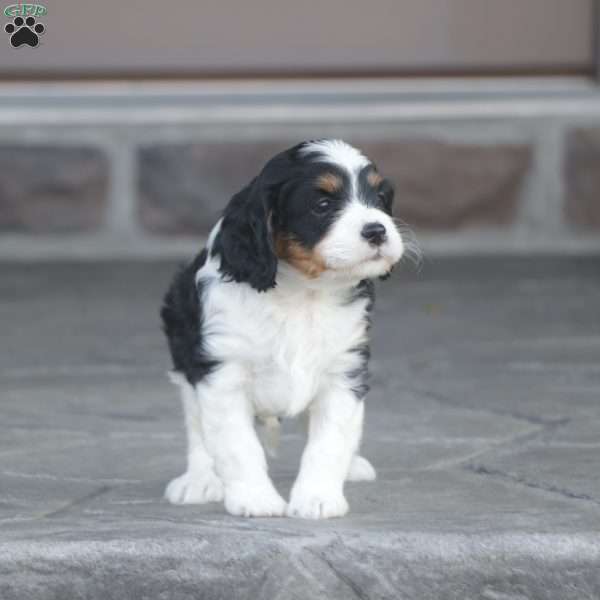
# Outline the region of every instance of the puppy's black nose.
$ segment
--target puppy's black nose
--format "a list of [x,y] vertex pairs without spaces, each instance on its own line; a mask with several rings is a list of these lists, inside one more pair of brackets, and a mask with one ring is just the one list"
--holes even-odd
[[386,239],[386,229],[384,225],[378,222],[371,222],[369,223],[365,224],[361,232],[362,237],[366,239],[369,244],[376,246],[383,244]]

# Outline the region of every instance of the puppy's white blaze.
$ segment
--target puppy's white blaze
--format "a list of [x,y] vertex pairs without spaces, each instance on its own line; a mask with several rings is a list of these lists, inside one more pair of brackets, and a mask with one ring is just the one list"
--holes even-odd
[[371,163],[358,149],[340,140],[333,140],[320,140],[309,143],[303,149],[303,154],[309,154],[313,152],[317,152],[323,155],[324,161],[333,163],[345,169],[352,175],[356,173]]
[[[344,270],[350,275],[355,269],[361,277],[384,275],[402,257],[404,250],[404,245],[400,234],[390,216],[376,208],[367,206],[358,200],[352,200],[342,212],[325,237],[317,246],[317,251],[324,260],[327,266],[334,270]],[[362,228],[369,222],[380,222],[386,229],[387,240],[378,248],[372,248],[361,235]],[[380,253],[379,260],[373,260],[378,249]]]

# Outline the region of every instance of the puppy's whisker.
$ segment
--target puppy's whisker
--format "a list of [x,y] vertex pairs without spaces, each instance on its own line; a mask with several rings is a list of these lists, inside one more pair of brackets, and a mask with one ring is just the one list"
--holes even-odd
[[397,217],[393,217],[393,220],[402,238],[404,246],[404,257],[406,261],[412,263],[418,272],[421,270],[423,262],[423,254],[414,232],[403,220]]

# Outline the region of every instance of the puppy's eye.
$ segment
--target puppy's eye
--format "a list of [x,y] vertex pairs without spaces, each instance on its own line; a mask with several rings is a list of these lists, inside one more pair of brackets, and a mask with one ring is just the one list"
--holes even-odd
[[327,198],[321,198],[314,203],[312,208],[315,213],[320,214],[325,214],[331,209],[332,205],[332,200]]

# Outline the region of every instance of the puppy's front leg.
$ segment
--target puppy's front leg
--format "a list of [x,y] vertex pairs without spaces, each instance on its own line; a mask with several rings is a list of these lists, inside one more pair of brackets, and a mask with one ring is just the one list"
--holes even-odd
[[242,367],[228,365],[219,368],[216,372],[210,375],[206,383],[198,384],[197,391],[202,412],[202,424],[205,444],[215,463],[215,469],[224,486],[225,507],[229,514],[252,517],[280,516],[285,513],[286,503],[277,492],[267,473],[267,464],[264,452],[254,429],[254,413],[250,402],[244,389],[246,381]]
[[293,487],[287,512],[288,516],[315,519],[342,516],[348,511],[348,505],[343,493],[343,486],[353,454],[357,450],[361,435],[364,409],[363,402],[358,400],[352,391],[339,382],[318,395],[310,409],[309,435],[308,442],[303,454],[299,474]]

